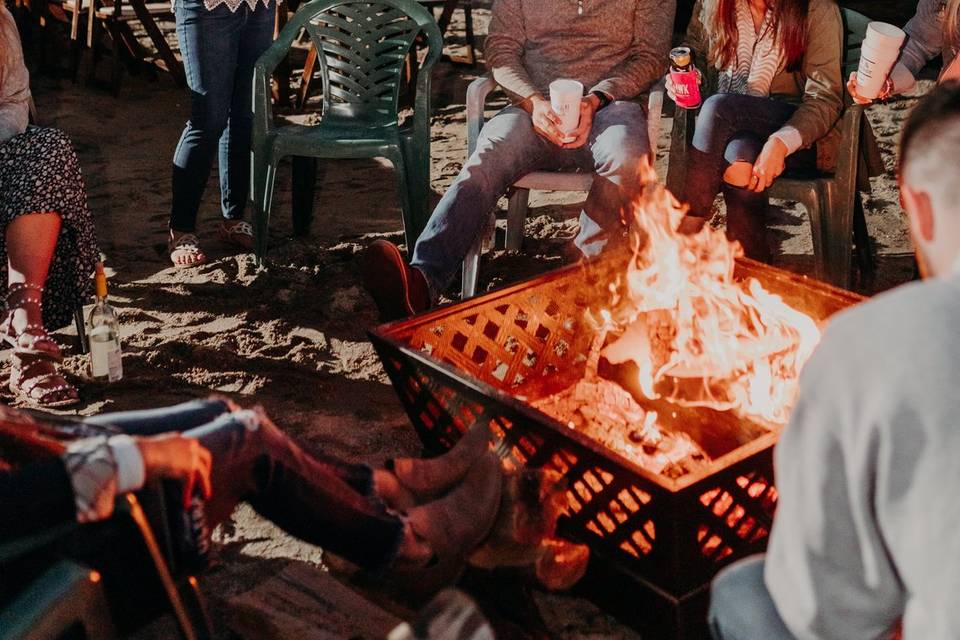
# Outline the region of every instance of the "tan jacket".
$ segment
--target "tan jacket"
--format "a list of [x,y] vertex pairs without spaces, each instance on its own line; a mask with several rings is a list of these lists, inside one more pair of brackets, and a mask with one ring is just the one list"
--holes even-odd
[[[794,72],[783,70],[773,78],[771,89],[771,97],[799,104],[797,110],[786,124],[797,129],[803,141],[803,149],[817,144],[817,165],[821,170],[832,171],[836,166],[836,158],[840,140],[839,121],[844,102],[844,85],[841,72],[843,53],[844,29],[839,9],[833,0],[810,0],[808,15],[809,26],[806,50],[800,69]],[[716,8],[717,0],[697,0],[685,40],[695,53],[698,67],[706,73],[708,90],[715,87],[718,70],[707,55],[711,48],[710,17]]]

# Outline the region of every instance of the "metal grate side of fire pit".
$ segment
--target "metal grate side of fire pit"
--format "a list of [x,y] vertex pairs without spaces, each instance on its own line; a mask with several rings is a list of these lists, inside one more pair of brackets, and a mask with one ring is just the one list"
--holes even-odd
[[[437,453],[447,449],[473,424],[489,427],[501,457],[514,465],[547,466],[563,474],[567,482],[568,513],[560,523],[563,535],[589,545],[595,554],[641,576],[672,594],[684,594],[701,587],[725,564],[765,548],[776,503],[771,454],[779,432],[774,429],[716,459],[705,471],[674,480],[652,473],[529,406],[515,395],[543,380],[572,381],[583,375],[592,332],[583,321],[583,312],[610,281],[610,273],[622,263],[607,259],[588,268],[574,265],[505,289],[380,328],[369,335],[401,400],[426,448]],[[738,275],[756,277],[770,290],[819,320],[861,299],[853,294],[750,261],[738,261]]]

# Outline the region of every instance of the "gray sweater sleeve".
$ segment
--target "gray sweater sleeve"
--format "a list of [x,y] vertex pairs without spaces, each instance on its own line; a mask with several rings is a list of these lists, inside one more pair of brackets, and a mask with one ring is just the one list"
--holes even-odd
[[631,99],[646,90],[665,73],[668,66],[667,61],[671,43],[676,5],[675,0],[646,0],[637,4],[633,18],[633,43],[632,50],[627,59],[610,71],[606,78],[590,89],[603,92],[617,99]]
[[18,32],[12,16],[4,6],[0,4],[0,143],[6,142],[10,138],[25,131],[29,117],[29,76],[23,60],[22,50]]
[[526,38],[521,0],[496,0],[492,9],[488,35],[485,44],[485,52],[487,63],[495,81],[508,92],[524,99],[539,93],[523,64],[524,45]]
[[917,7],[917,11],[913,18],[905,25],[904,30],[907,34],[908,38],[901,54],[900,62],[916,77],[927,63],[941,53],[943,46],[943,34],[944,30],[942,0],[920,0]]

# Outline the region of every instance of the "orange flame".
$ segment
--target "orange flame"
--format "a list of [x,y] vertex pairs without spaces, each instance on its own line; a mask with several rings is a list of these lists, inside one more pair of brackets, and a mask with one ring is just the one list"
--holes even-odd
[[819,328],[809,316],[787,305],[780,297],[767,292],[755,278],[740,282],[734,280],[735,258],[742,252],[739,243],[728,241],[723,232],[706,225],[697,234],[687,235],[677,232],[686,210],[655,178],[651,168],[644,167],[645,191],[625,214],[632,230],[631,257],[624,278],[612,286],[613,300],[609,318],[624,331],[602,354],[613,364],[633,361],[639,369],[638,383],[643,394],[650,399],[661,397],[681,405],[709,407],[775,423],[785,423],[795,397],[799,372],[819,340]]

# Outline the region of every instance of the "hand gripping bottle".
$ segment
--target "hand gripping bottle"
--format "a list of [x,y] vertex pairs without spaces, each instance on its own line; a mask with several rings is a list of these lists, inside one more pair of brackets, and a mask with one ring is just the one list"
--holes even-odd
[[694,109],[700,106],[701,101],[698,72],[693,64],[691,50],[687,47],[676,47],[670,51],[670,59],[671,63],[670,74],[674,89],[676,106],[687,109]]

